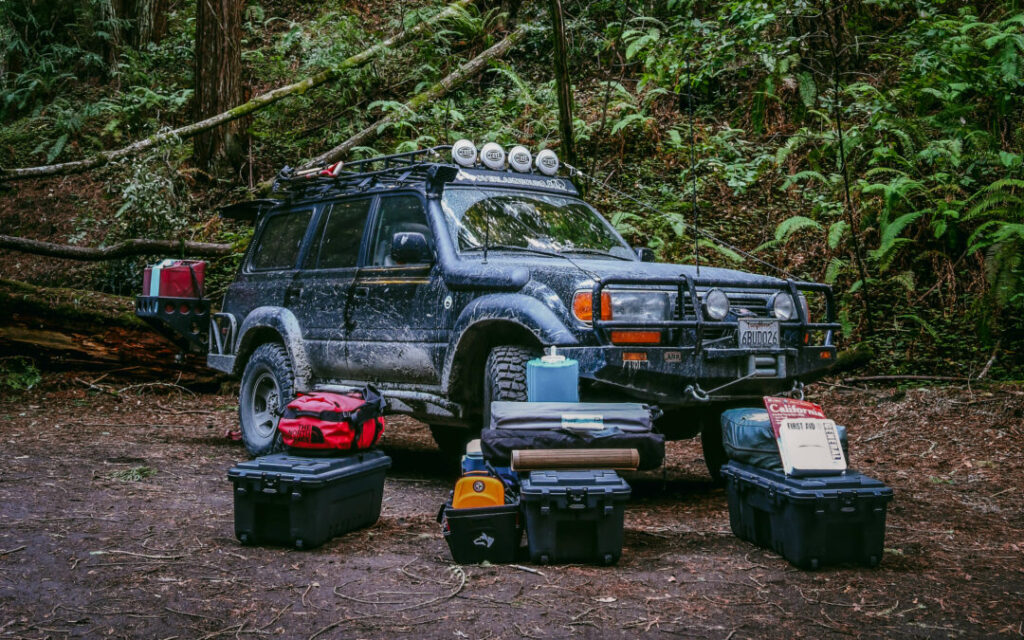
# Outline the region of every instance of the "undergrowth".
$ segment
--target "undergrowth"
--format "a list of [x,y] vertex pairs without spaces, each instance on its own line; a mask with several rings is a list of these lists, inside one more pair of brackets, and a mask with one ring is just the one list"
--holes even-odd
[[[651,209],[583,181],[578,184],[632,244],[653,247],[661,260],[708,264],[830,282],[836,289],[842,345],[872,348],[877,372],[1024,378],[1024,364],[1012,355],[1024,346],[1024,18],[1012,3],[893,0],[837,5],[812,0],[637,3],[605,0],[566,3],[580,168],[601,182],[650,204]],[[517,19],[535,24],[514,54],[416,114],[401,103],[495,41],[494,29],[508,22],[507,6],[468,10],[419,41],[396,49],[338,81],[249,117],[251,172],[201,175],[188,168],[188,142],[98,173],[111,203],[78,211],[79,231],[65,241],[108,241],[139,235],[215,240],[245,246],[250,230],[213,217],[215,206],[252,195],[285,164],[294,166],[391,112],[400,116],[353,157],[452,142],[459,137],[539,148],[559,147],[546,6],[522,5]],[[121,48],[112,56],[105,50],[103,0],[78,0],[53,11],[69,20],[48,28],[24,2],[2,5],[0,25],[9,43],[0,68],[0,165],[24,165],[77,158],[189,120],[194,2],[172,3],[167,38],[141,49]],[[243,72],[254,94],[321,70],[434,11],[441,3],[373,3],[360,8],[249,2],[244,17]],[[128,294],[136,287],[143,259],[101,269],[93,286]],[[210,292],[221,293],[237,268],[238,255],[212,264]],[[694,235],[694,222],[742,252]]]

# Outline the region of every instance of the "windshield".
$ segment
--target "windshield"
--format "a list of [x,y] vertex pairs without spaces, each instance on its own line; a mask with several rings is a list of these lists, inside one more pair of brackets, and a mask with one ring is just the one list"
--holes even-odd
[[488,246],[509,249],[517,248],[565,253],[593,253],[632,259],[633,253],[602,218],[589,206],[574,198],[536,193],[512,193],[498,189],[459,188],[446,188],[442,200],[442,206],[452,238],[460,252],[482,249],[486,240]]

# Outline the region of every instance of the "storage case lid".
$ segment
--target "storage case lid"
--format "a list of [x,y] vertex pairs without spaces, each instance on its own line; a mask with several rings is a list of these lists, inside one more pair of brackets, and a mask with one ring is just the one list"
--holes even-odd
[[721,473],[725,476],[748,482],[765,489],[772,490],[796,500],[809,500],[832,497],[853,492],[866,496],[891,498],[894,492],[885,483],[855,471],[849,470],[840,475],[807,477],[790,477],[780,472],[757,468],[731,461],[722,468]]
[[321,457],[313,458],[296,456],[282,453],[263,456],[252,460],[241,462],[229,470],[228,475],[230,479],[259,478],[266,476],[275,476],[280,479],[306,485],[317,485],[343,478],[387,468],[391,466],[391,459],[381,451],[374,450],[338,457]]
[[651,432],[653,425],[652,409],[647,405],[636,403],[595,403],[495,401],[491,403],[491,428],[506,429],[572,429],[598,431],[613,427],[625,432]]
[[522,480],[521,495],[523,499],[547,495],[556,496],[564,495],[568,492],[586,488],[588,494],[595,495],[602,494],[626,498],[631,494],[631,488],[615,471],[605,470],[560,470],[558,471],[531,471],[528,477]]

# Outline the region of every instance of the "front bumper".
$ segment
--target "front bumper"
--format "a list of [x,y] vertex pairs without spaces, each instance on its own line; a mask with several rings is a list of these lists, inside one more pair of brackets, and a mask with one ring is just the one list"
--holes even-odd
[[[665,407],[682,406],[760,396],[790,390],[796,382],[809,382],[824,376],[835,361],[836,353],[832,338],[840,326],[835,321],[835,306],[831,288],[824,284],[794,281],[770,283],[755,279],[744,281],[695,278],[682,274],[675,278],[648,279],[610,278],[597,281],[592,289],[593,331],[599,346],[565,347],[562,353],[579,361],[581,379],[640,400],[657,403]],[[779,322],[780,346],[769,348],[739,348],[734,337],[738,321],[735,316],[719,322],[703,318],[698,289],[723,288],[728,294],[788,292],[796,301],[803,292],[813,292],[825,296],[824,322],[811,322],[802,306],[798,305],[798,319]],[[625,321],[601,320],[602,293],[609,286],[673,288],[677,291],[673,320],[640,323]],[[622,346],[612,343],[611,334],[615,331],[660,331],[665,340],[660,346]]]
[[[755,351],[740,349],[698,349],[694,347],[660,347],[606,346],[580,347],[568,346],[558,349],[560,353],[579,362],[581,380],[609,389],[644,402],[656,403],[665,408],[701,404],[708,401],[723,401],[768,395],[791,390],[795,381],[809,382],[824,376],[836,358],[836,347],[829,345]],[[693,384],[707,391],[728,385],[704,400],[686,391]]]

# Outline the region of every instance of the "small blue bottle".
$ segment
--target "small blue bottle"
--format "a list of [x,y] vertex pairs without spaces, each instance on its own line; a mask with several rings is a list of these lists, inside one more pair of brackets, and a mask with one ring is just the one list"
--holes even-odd
[[552,346],[549,352],[540,358],[532,360],[527,363],[527,394],[529,402],[579,402],[578,380],[579,376],[579,362],[556,353],[556,347]]

